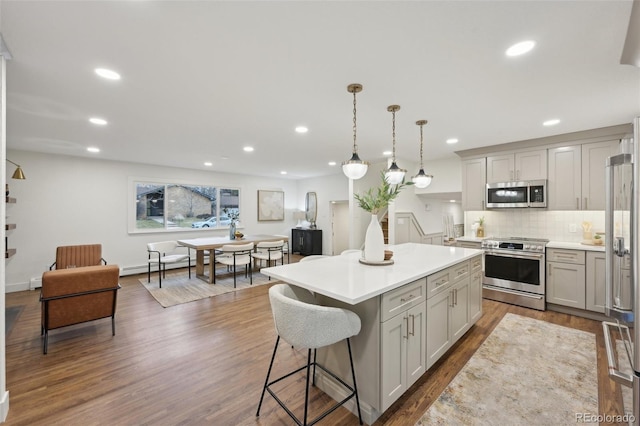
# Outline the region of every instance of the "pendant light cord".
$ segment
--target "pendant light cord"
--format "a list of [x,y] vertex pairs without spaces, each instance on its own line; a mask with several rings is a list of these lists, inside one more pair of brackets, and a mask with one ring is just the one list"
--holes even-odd
[[396,144],[395,133],[395,114],[396,110],[394,108],[392,111],[392,131],[393,151],[393,156],[392,161],[394,164],[396,159],[395,154],[395,148]]
[[356,121],[356,90],[354,90],[353,93],[353,152],[355,153],[357,152],[356,135],[356,128],[357,130]]
[[421,124],[420,127],[420,169],[423,169],[423,124]]

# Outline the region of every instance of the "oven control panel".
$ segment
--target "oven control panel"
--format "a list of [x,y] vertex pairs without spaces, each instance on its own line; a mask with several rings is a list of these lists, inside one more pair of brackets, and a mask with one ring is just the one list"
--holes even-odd
[[543,253],[545,250],[546,241],[533,241],[489,240],[483,240],[481,246],[483,249],[490,250],[510,250],[528,252]]

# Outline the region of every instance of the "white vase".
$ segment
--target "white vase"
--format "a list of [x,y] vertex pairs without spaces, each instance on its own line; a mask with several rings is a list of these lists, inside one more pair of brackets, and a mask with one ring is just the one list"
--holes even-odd
[[384,260],[384,235],[376,214],[373,214],[369,225],[366,231],[364,253],[364,260],[372,262],[380,262]]

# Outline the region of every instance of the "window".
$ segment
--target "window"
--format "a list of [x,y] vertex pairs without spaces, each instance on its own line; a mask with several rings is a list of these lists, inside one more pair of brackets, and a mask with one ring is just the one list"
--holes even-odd
[[135,179],[132,183],[135,195],[135,218],[131,232],[176,231],[183,231],[189,229],[205,229],[228,228],[232,217],[238,217],[240,212],[239,199],[240,190],[232,188],[220,188],[216,186],[170,183],[145,182]]

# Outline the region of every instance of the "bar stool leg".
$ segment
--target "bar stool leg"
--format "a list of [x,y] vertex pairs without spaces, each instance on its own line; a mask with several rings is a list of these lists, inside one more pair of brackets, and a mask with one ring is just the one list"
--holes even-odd
[[348,348],[350,364],[351,366],[352,376],[357,407],[359,420],[359,424],[361,425],[363,424],[362,420],[358,393],[357,388],[355,371],[352,358],[352,352],[351,350],[350,339],[348,338],[346,339]]
[[280,338],[278,334],[276,341],[267,374],[262,392],[257,410],[256,415],[257,416],[259,416],[261,405],[262,404],[269,380],[272,368],[275,358]]
[[[308,410],[309,390],[309,383],[311,368],[310,370],[311,364],[311,349],[308,349],[307,371],[306,380],[305,397],[304,416],[304,420],[303,425],[307,425]],[[314,371],[315,369],[315,364],[314,366]]]

